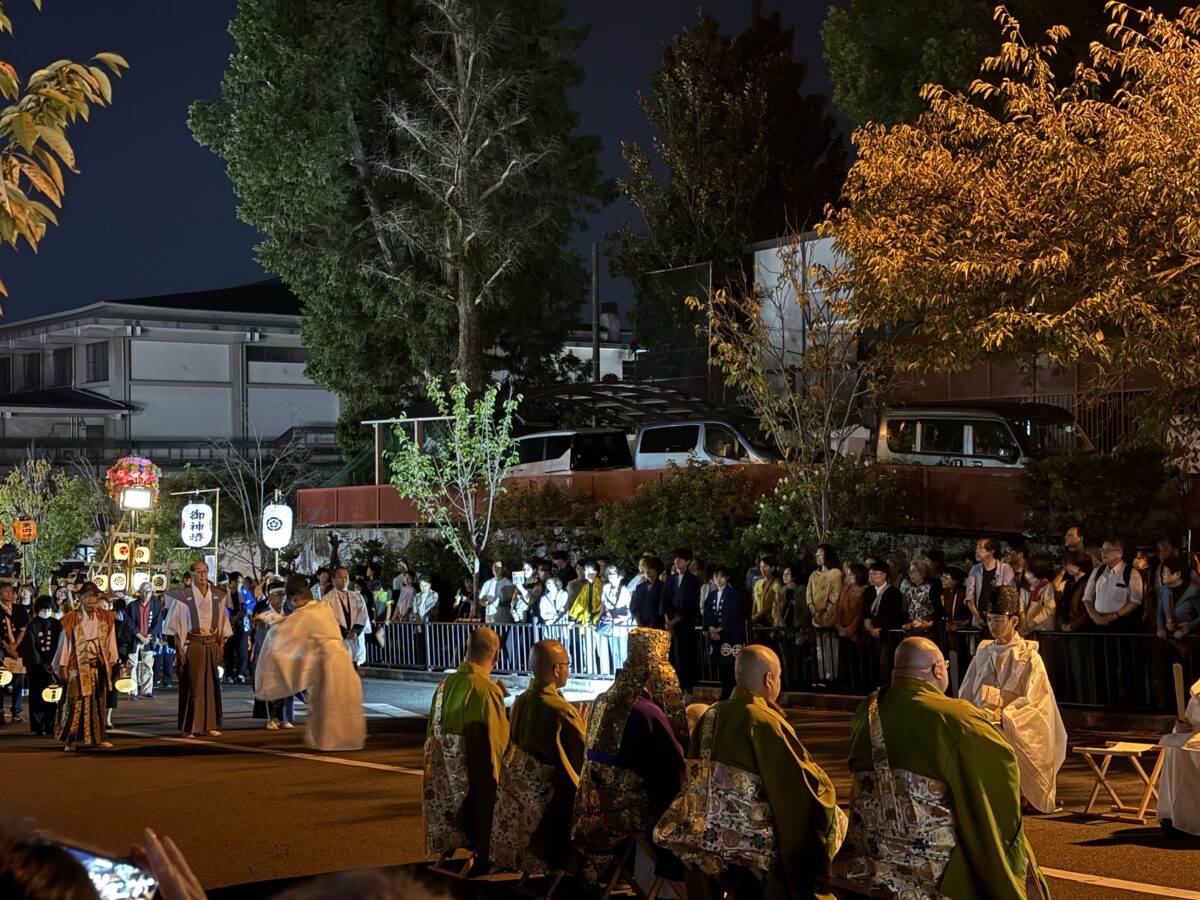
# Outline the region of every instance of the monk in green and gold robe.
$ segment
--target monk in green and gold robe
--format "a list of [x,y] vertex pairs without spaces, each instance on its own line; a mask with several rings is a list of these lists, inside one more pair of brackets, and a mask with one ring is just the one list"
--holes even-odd
[[[924,637],[904,639],[896,651],[891,685],[863,701],[851,721],[850,769],[855,775],[849,832],[833,870],[844,878],[894,890],[914,887],[921,894],[932,888],[948,898],[1038,898],[1050,896],[1022,826],[1019,768],[1014,750],[982,712],[966,701],[947,697],[947,664],[938,646]],[[890,785],[881,792],[876,785]]]
[[501,779],[497,810],[513,809],[516,814],[510,822],[497,811],[493,827],[493,856],[501,863],[520,870],[575,872],[577,865],[570,837],[575,796],[586,751],[584,722],[578,710],[565,700],[561,692],[570,675],[569,656],[561,641],[546,639],[533,644],[530,659],[533,678],[511,709],[510,742],[522,753],[510,752],[505,766],[512,766],[525,753],[535,764],[523,767],[522,777],[510,777],[507,769]]
[[477,628],[471,633],[466,660],[439,687],[435,695],[427,731],[427,737],[440,739],[438,743],[426,739],[425,815],[427,840],[433,853],[449,849],[445,842],[433,841],[434,832],[444,824],[436,813],[448,809],[453,819],[453,828],[460,832],[466,846],[476,852],[475,870],[487,871],[493,811],[503,755],[509,739],[509,726],[504,703],[505,689],[489,677],[499,657],[500,642],[495,632],[488,628]]
[[[706,724],[711,728],[709,759],[757,777],[760,786],[755,799],[768,803],[774,834],[773,860],[764,866],[741,865],[745,858],[737,852],[719,861],[727,867],[724,881],[739,884],[739,897],[758,896],[759,881],[763,881],[761,896],[768,898],[833,897],[821,884],[827,878],[838,841],[836,792],[826,772],[814,762],[775,702],[781,689],[781,665],[774,651],[760,645],[745,645],[735,659],[735,686],[729,699],[710,707],[690,737],[689,759],[701,759]],[[723,887],[691,865],[687,877],[689,898],[724,897]],[[756,830],[755,816],[748,811],[744,821],[722,823],[744,836]],[[758,869],[754,878],[736,877],[738,867]]]

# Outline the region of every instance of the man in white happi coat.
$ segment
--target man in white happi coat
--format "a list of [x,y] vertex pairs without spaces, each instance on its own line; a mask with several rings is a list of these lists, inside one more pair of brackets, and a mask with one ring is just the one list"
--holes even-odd
[[1177,722],[1174,733],[1163,736],[1159,743],[1164,755],[1158,788],[1157,818],[1164,830],[1171,834],[1178,832],[1200,838],[1200,679],[1190,687],[1190,698],[1182,719]]
[[218,736],[223,722],[220,679],[218,667],[222,659],[224,641],[233,635],[226,609],[226,592],[208,581],[208,565],[200,559],[189,567],[192,584],[166,592],[169,603],[163,634],[174,638],[179,686],[178,727],[185,737],[196,735]]
[[348,572],[345,568],[339,568],[334,571],[333,589],[325,593],[322,601],[327,603],[332,611],[351,659],[355,666],[362,664],[366,659],[364,632],[369,620],[367,602],[358,591],[351,589]]
[[1055,810],[1056,774],[1065,761],[1067,737],[1054,694],[1036,643],[1021,638],[1016,627],[1020,617],[1020,598],[1017,588],[1010,584],[997,587],[986,617],[994,640],[980,642],[960,687],[959,696],[986,712],[1008,739],[1015,751],[1019,767],[1021,794],[1039,812],[1049,813]]
[[359,750],[365,745],[366,723],[361,682],[355,670],[330,605],[314,600],[306,576],[294,574],[287,579],[286,596],[294,604],[294,611],[271,622],[255,670],[255,695],[267,700],[279,700],[306,690],[308,710],[304,726],[306,744],[313,749],[327,751]]

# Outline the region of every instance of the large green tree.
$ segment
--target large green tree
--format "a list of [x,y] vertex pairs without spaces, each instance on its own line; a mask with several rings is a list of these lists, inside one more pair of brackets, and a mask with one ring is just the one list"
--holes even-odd
[[[375,162],[399,150],[384,108],[419,101],[422,74],[415,54],[432,17],[427,5],[403,0],[243,0],[229,29],[239,44],[222,81],[222,101],[193,103],[189,122],[197,139],[223,157],[241,203],[238,215],[266,235],[257,252],[264,267],[280,276],[304,303],[303,339],[310,352],[308,375],[341,396],[343,448],[361,441],[360,419],[395,415],[406,403],[423,396],[428,378],[454,368],[458,313],[453,303],[435,302],[422,286],[447,274],[436,262],[420,254],[394,230],[386,227],[389,212],[415,199],[415,186],[378,169]],[[553,135],[561,147],[558,165],[539,180],[553,214],[542,222],[542,240],[483,313],[481,344],[505,349],[503,367],[519,383],[535,383],[555,376],[555,355],[584,295],[585,273],[581,260],[563,248],[597,186],[596,139],[570,135],[577,123],[565,93],[584,76],[572,55],[585,33],[564,28],[559,0],[506,0],[496,4],[507,16],[501,55],[527,71],[526,86],[539,136]]]
[[[833,99],[838,110],[856,124],[874,122],[888,125],[914,121],[926,107],[919,94],[925,84],[939,84],[951,90],[965,91],[978,74],[981,59],[1000,51],[1001,37],[993,21],[996,0],[853,0],[831,9],[821,30],[834,89]],[[1087,61],[1090,42],[1101,39],[1110,23],[1103,0],[1007,0],[1006,8],[1021,21],[1025,35],[1035,39],[1052,25],[1065,25],[1070,32],[1061,42],[1052,68],[1060,78],[1068,76],[1077,63]],[[1163,0],[1154,4],[1156,11],[1174,14],[1184,5],[1180,0]]]
[[626,142],[621,147],[630,172],[620,187],[644,220],[644,230],[626,225],[608,239],[615,270],[628,275],[713,261],[716,284],[724,283],[733,262],[750,242],[788,235],[819,220],[825,204],[837,198],[845,165],[845,151],[823,95],[803,91],[808,62],[795,58],[793,30],[784,28],[777,13],[769,16],[755,15],[745,32],[733,36],[722,33],[717,20],[706,14],[674,37],[651,75],[651,93],[638,96],[638,103],[657,132],[648,145]]

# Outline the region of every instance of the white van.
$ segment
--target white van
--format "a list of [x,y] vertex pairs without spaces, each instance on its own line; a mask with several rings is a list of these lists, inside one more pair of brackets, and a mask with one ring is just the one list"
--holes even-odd
[[520,476],[630,468],[632,464],[627,434],[621,429],[577,429],[535,433],[517,438],[519,461],[509,471],[509,475]]
[[670,464],[685,465],[691,460],[723,464],[748,464],[771,463],[777,461],[774,454],[755,446],[738,427],[724,419],[697,419],[650,424],[639,427],[634,446],[634,468],[639,469],[665,468]]
[[1033,457],[1054,453],[1093,449],[1070,411],[1050,404],[1005,402],[971,404],[939,403],[896,407],[881,415],[874,444],[877,462],[888,464],[1010,468],[1022,467]]

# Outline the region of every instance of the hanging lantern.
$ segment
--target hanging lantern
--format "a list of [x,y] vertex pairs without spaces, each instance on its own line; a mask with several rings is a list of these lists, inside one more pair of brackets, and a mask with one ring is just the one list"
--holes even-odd
[[132,693],[136,686],[135,681],[131,678],[126,676],[115,679],[113,686],[116,691],[123,694],[128,694]]
[[108,590],[109,582],[109,576],[106,574],[97,574],[92,579],[93,585],[94,583],[98,590],[105,592]]
[[50,704],[57,704],[60,700],[62,696],[62,689],[61,685],[54,684],[44,689],[41,696],[44,701]]
[[128,584],[127,575],[123,572],[118,571],[112,573],[110,579],[110,584],[112,592],[122,592],[127,588]]
[[123,540],[113,543],[113,558],[119,561],[126,561],[130,558],[131,550],[130,542],[126,540]]
[[214,520],[213,509],[209,504],[200,502],[190,502],[183,507],[180,526],[181,539],[185,546],[196,548],[207,547],[212,544],[214,529]]
[[5,669],[0,669],[0,687],[4,687],[11,683],[13,677],[12,673]]
[[135,564],[149,564],[151,556],[151,550],[150,545],[140,544],[135,546],[133,556],[133,560]]
[[263,543],[272,550],[282,550],[291,542],[293,530],[293,513],[290,507],[284,504],[274,503],[264,507],[262,518],[262,535]]
[[151,581],[152,588],[157,592],[165,591],[167,587],[167,576],[162,573],[152,574]]
[[37,522],[32,518],[27,516],[23,516],[16,519],[12,524],[12,530],[14,539],[21,544],[26,544],[34,542],[37,538],[38,531]]
[[143,571],[135,571],[132,576],[131,587],[131,592],[136,594],[143,584],[150,582],[151,576],[149,572]]

